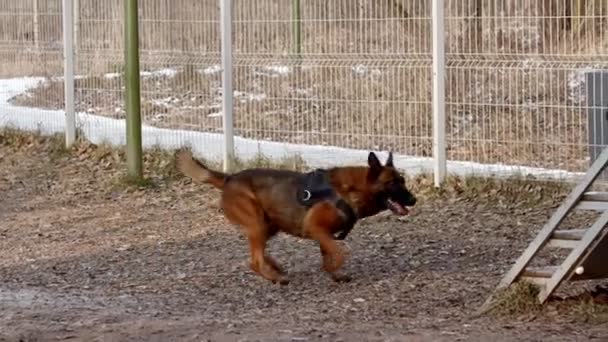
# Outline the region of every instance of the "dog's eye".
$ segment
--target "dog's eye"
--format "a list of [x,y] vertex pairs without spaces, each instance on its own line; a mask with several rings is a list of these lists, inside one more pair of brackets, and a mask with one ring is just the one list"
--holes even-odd
[[405,184],[405,181],[403,177],[397,177],[393,179],[392,179],[390,183],[393,185],[401,185]]

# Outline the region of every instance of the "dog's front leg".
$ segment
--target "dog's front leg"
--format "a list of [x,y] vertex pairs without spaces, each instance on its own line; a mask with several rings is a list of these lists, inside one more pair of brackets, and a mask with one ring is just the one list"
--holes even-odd
[[311,237],[319,242],[321,252],[323,259],[323,269],[330,274],[333,280],[339,282],[348,281],[351,279],[349,276],[341,274],[338,270],[343,266],[345,259],[344,254],[341,248],[335,241],[331,231],[334,226],[339,223],[339,217],[334,206],[328,203],[323,203],[317,205],[309,210],[305,220],[305,229]]
[[[328,252],[321,246],[320,249],[323,261],[323,269],[330,274],[333,280],[337,282],[348,282],[352,280],[352,277],[344,273],[334,266],[337,264],[332,255]],[[342,260],[337,261],[343,263],[344,258],[342,256]],[[338,253],[342,253],[341,251]]]
[[334,237],[334,240],[338,240],[340,241],[345,240],[345,239],[349,234],[351,230],[352,229],[345,229],[341,231],[340,231],[338,235]]

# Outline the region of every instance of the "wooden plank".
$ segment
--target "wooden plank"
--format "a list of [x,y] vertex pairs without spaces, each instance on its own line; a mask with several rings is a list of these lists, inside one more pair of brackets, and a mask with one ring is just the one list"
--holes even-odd
[[593,201],[604,202],[608,202],[608,192],[586,192],[583,196],[582,200],[585,201]]
[[569,280],[572,281],[594,279],[603,279],[608,278],[608,261],[608,228],[605,228],[602,232],[602,236],[593,243],[594,245],[583,259],[584,261],[577,266],[583,266],[584,272],[580,275],[575,273],[571,275]]
[[586,231],[586,229],[573,229],[571,230],[557,230],[552,234],[552,238],[554,239],[567,240],[581,240]]
[[559,266],[547,266],[545,267],[539,267],[527,268],[523,271],[521,275],[522,277],[537,278],[551,278],[552,275],[558,270]]
[[538,296],[540,302],[543,303],[561,283],[566,277],[570,276],[578,264],[584,261],[584,257],[593,251],[589,250],[589,249],[598,236],[601,236],[603,230],[608,223],[608,211],[604,211],[594,224],[589,228],[576,248],[574,248],[568,256],[551,277],[544,288],[540,292]]
[[554,239],[550,239],[547,244],[548,247],[557,248],[572,249],[576,248],[576,247],[580,242],[576,240],[570,240]]
[[[535,238],[515,262],[511,269],[506,273],[497,286],[496,290],[508,287],[519,277],[522,271],[526,268],[530,261],[546,243],[550,238],[554,231],[568,214],[576,205],[587,190],[603,170],[608,162],[608,148],[603,148],[602,152],[599,154],[581,181],[577,185],[568,195],[562,203],[556,210],[548,221],[539,232]],[[490,306],[493,296],[489,296],[479,309],[478,314],[485,312]],[[548,291],[544,288],[542,293],[550,293],[554,290]],[[608,212],[604,210],[604,214]]]
[[526,281],[530,283],[534,284],[542,288],[542,287],[546,286],[546,281],[547,283],[548,278],[530,277],[519,277],[520,281]]
[[577,210],[583,210],[604,211],[608,209],[608,202],[596,201],[580,201],[575,208]]
[[520,256],[512,267],[498,284],[498,289],[507,287],[514,282],[531,260],[550,238],[553,232],[577,203],[586,191],[589,186],[593,183],[608,162],[608,149],[604,148],[593,164],[591,166],[580,183],[574,188],[561,204],[524,252]]

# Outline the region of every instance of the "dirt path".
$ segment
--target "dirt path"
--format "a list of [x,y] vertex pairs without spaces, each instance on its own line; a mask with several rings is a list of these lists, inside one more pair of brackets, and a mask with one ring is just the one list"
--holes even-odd
[[345,269],[355,278],[348,284],[334,284],[321,270],[318,248],[311,242],[280,236],[270,244],[270,252],[289,270],[291,283],[286,287],[272,285],[252,274],[246,265],[248,247],[242,237],[223,220],[216,206],[217,192],[206,187],[156,178],[157,186],[133,191],[115,187],[116,166],[112,154],[86,149],[70,155],[58,154],[33,139],[20,149],[0,145],[0,307],[0,341],[318,341],[419,341],[490,340],[502,341],[537,340],[566,341],[608,338],[607,326],[575,321],[559,317],[523,316],[513,320],[470,317],[494,287],[499,278],[551,213],[550,205],[529,209],[514,204],[466,200],[454,197],[422,202],[415,215],[402,220],[384,214],[360,223],[346,241],[351,253]]

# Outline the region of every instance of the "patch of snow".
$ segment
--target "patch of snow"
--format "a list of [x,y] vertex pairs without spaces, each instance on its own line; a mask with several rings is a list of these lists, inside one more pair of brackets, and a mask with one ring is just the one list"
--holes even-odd
[[107,73],[102,76],[107,79],[112,79],[117,78],[122,76],[122,73]]
[[167,117],[167,114],[156,114],[150,119],[155,122],[161,121]]
[[174,104],[180,102],[180,99],[177,98],[172,96],[168,96],[168,97],[160,99],[152,99],[151,102],[155,105],[163,107],[168,107],[172,104]]
[[[160,69],[152,71],[140,71],[140,76],[143,77],[149,77],[160,76],[169,77],[169,78],[173,77],[177,74],[177,70],[172,68],[162,68],[164,69]],[[122,77],[123,73],[107,73],[102,76],[107,79],[112,79],[120,77]]]
[[[299,154],[309,166],[315,168],[342,165],[362,165],[366,163],[369,151],[329,146],[299,144],[250,139],[237,136],[234,139],[235,152],[240,158],[247,159],[253,158],[259,153],[275,158],[283,158]],[[43,78],[24,78],[0,79],[0,127],[8,127],[39,132],[44,135],[65,132],[65,112],[61,110],[50,110],[15,106],[7,102],[10,98],[36,86]],[[144,148],[159,147],[169,149],[175,149],[188,145],[196,156],[212,160],[221,160],[223,154],[224,134],[153,127],[145,124],[142,127],[142,144]],[[530,175],[538,178],[561,179],[578,179],[585,174],[557,170],[513,165],[495,164],[483,164],[472,162],[448,161],[447,166],[449,174],[462,175],[506,176],[521,175]],[[82,131],[86,139],[96,144],[105,143],[122,146],[126,145],[126,123],[124,119],[117,119],[79,112],[76,119],[77,125]],[[394,165],[410,175],[433,172],[433,158],[419,157],[400,154],[394,154]],[[388,157],[387,152],[377,152],[378,156],[384,160]]]
[[281,75],[286,75],[290,73],[291,72],[291,68],[287,66],[281,65],[276,65],[272,66],[268,66],[264,67],[264,69],[270,72]]
[[470,127],[473,122],[473,115],[470,113],[466,111],[458,111],[454,116],[452,120],[453,132],[456,135]]
[[222,71],[222,69],[221,65],[215,65],[208,67],[198,71],[201,72],[204,74],[208,75],[218,73]]
[[292,90],[295,94],[299,96],[310,97],[313,91],[313,89],[311,89],[293,88]]
[[368,69],[368,67],[364,65],[360,64],[357,65],[353,67],[352,68],[353,71],[358,74],[363,74],[367,73]]
[[151,71],[142,71],[141,70],[140,75],[144,77],[161,76],[168,77],[170,78],[173,77],[177,74],[177,70],[172,68],[164,68],[159,70]]
[[263,93],[258,94],[243,92],[236,90],[235,89],[233,93],[235,98],[239,98],[242,103],[249,101],[261,101],[267,98],[267,95]]
[[358,64],[358,65],[352,67],[353,72],[359,75],[365,75],[369,74],[373,76],[377,76],[381,75],[381,73],[380,69],[375,68],[371,69],[367,66],[362,64]]
[[292,69],[291,67],[282,65],[272,65],[268,66],[265,66],[261,68],[262,69],[254,72],[255,75],[271,77],[277,77],[284,76],[290,73],[291,73]]

